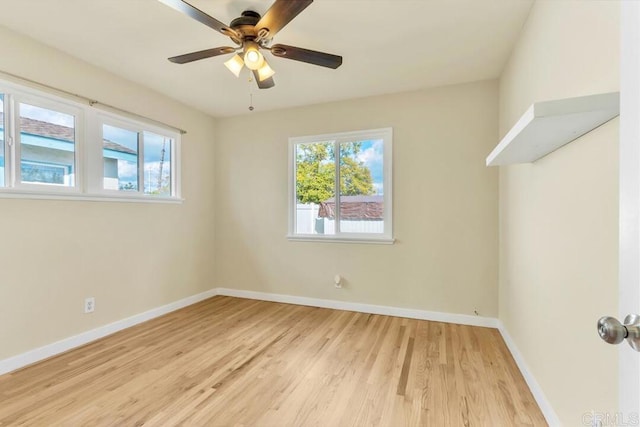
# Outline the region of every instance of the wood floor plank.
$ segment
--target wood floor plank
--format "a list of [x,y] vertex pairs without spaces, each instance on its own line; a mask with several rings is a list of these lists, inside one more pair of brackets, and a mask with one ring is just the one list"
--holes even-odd
[[53,358],[0,377],[0,426],[81,426],[313,426],[540,426],[547,425],[498,331],[491,329],[218,296],[128,329]]

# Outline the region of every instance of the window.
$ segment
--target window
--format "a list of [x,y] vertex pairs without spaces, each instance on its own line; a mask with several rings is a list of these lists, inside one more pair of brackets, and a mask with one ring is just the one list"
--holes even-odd
[[157,134],[150,132],[144,132],[144,168],[144,193],[147,194],[167,196],[171,194],[171,156],[173,140],[166,136]]
[[17,146],[20,162],[20,168],[16,168],[19,173],[17,179],[19,188],[21,184],[38,185],[49,185],[61,187],[75,187],[76,153],[76,123],[79,111],[60,105],[55,107],[47,108],[37,105],[33,102],[17,102],[19,114]]
[[381,243],[392,243],[392,189],[391,180],[392,130],[388,128],[328,135],[290,138],[290,205],[289,238],[296,240],[347,241],[359,241]]
[[107,190],[126,191],[138,192],[139,170],[138,160],[139,140],[139,133],[135,131],[121,128],[105,124],[102,127],[104,177],[103,178],[103,188]]
[[177,133],[150,124],[97,110],[88,106],[10,83],[0,82],[0,197],[75,198],[89,198],[93,200],[160,201],[180,201],[177,160],[180,137]]
[[170,197],[172,193],[172,165],[171,161],[174,141],[171,137],[139,129],[126,129],[106,124],[102,124],[103,152],[103,189],[157,196]]
[[5,119],[6,115],[4,114],[5,104],[5,95],[0,93],[0,188],[5,186],[5,130],[6,127],[5,123]]

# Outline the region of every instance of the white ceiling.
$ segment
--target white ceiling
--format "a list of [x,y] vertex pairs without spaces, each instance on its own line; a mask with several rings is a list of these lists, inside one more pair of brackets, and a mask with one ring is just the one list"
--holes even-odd
[[[317,0],[275,36],[274,42],[343,55],[343,65],[335,70],[265,55],[276,72],[274,89],[258,90],[245,71],[238,80],[223,66],[226,57],[211,58],[183,65],[167,62],[166,57],[219,46],[234,46],[231,41],[219,33],[155,0],[0,0],[0,24],[131,80],[156,90],[216,117],[248,113],[249,95],[252,91],[256,111],[262,111],[499,77],[534,0]],[[264,13],[274,0],[191,0],[191,4],[227,24],[247,8]]]

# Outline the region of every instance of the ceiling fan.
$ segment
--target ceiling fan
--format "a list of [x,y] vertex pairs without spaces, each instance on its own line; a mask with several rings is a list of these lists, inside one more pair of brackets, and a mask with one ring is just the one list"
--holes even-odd
[[275,85],[272,77],[275,73],[265,60],[261,50],[269,51],[274,56],[308,63],[334,69],[338,68],[342,63],[342,57],[335,55],[283,44],[271,44],[273,37],[294,18],[314,1],[312,0],[276,0],[263,16],[253,10],[246,10],[237,18],[226,25],[183,0],[158,0],[166,5],[192,18],[230,38],[236,46],[226,46],[213,48],[168,58],[173,63],[183,64],[220,55],[236,53],[231,59],[225,62],[225,66],[238,77],[244,65],[251,70],[259,88],[264,89],[269,88]]

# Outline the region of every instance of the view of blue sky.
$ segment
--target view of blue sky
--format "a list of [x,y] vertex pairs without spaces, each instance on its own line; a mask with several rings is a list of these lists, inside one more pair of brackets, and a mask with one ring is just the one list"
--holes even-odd
[[120,128],[105,124],[103,127],[103,139],[116,143],[127,148],[136,152],[138,152],[138,133],[130,130]]
[[361,150],[356,158],[366,165],[370,170],[374,186],[377,194],[383,194],[383,140],[368,140],[362,142]]
[[72,128],[74,127],[74,116],[67,114],[39,107],[24,103],[20,103],[20,116],[36,120],[42,121]]

